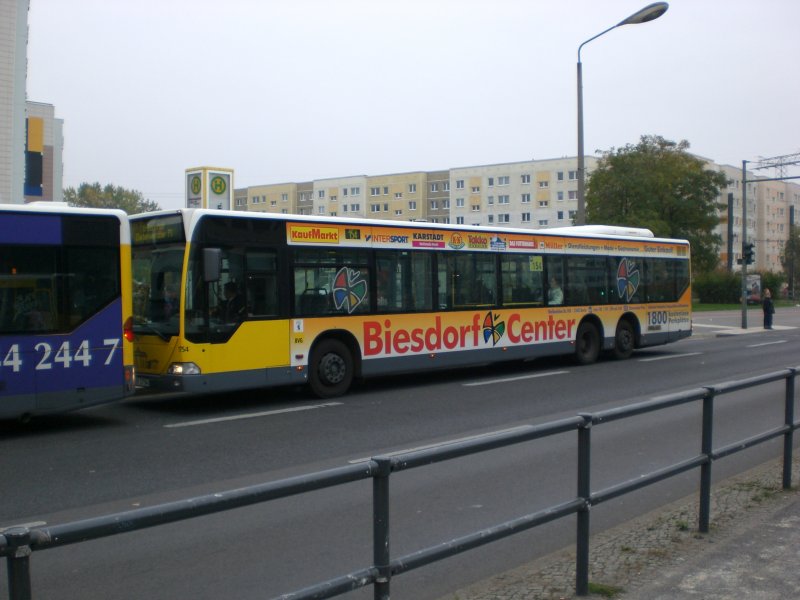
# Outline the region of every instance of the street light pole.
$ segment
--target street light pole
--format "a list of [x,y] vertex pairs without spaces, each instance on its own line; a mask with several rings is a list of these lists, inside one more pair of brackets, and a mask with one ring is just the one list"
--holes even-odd
[[645,23],[656,19],[665,13],[668,8],[668,2],[656,2],[645,7],[613,26],[581,43],[578,49],[577,76],[577,88],[578,100],[577,104],[578,116],[578,199],[575,225],[585,225],[585,169],[584,146],[583,101],[581,50],[584,45],[616,28],[624,25]]

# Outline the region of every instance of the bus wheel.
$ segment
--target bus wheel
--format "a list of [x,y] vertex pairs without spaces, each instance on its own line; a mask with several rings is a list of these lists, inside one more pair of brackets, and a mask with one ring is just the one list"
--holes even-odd
[[575,343],[575,355],[576,361],[580,364],[590,364],[595,362],[599,356],[600,348],[600,336],[597,327],[590,322],[586,321],[579,326]]
[[613,356],[617,359],[626,359],[632,354],[635,344],[635,336],[633,328],[629,321],[625,320],[621,320],[617,326],[615,337],[615,345],[613,351]]
[[319,343],[312,355],[310,363],[309,384],[314,394],[321,398],[329,398],[342,395],[348,390],[352,382],[354,366],[352,356],[346,345],[340,341],[333,339],[326,339]]

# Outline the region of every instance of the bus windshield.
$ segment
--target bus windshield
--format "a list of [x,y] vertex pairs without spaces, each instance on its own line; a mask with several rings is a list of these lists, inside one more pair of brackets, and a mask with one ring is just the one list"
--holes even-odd
[[166,340],[179,334],[181,283],[185,242],[183,231],[183,221],[180,215],[173,214],[137,220],[131,223],[134,333],[141,334],[154,334]]
[[180,289],[184,250],[183,245],[135,247],[132,253],[132,260],[134,281],[133,298],[134,332],[138,334],[155,334],[164,339],[179,335]]

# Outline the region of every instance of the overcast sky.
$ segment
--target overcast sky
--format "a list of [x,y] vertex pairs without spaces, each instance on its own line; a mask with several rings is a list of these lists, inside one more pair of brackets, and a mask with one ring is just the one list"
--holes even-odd
[[[236,187],[364,174],[375,175],[577,155],[576,69],[578,45],[647,5],[645,0],[71,0],[30,0],[27,98],[53,104],[64,125],[64,186],[97,181],[135,189],[167,209],[183,205],[185,168],[205,165],[234,168]],[[617,28],[583,47],[585,148],[588,153],[635,144],[644,133],[690,142],[692,152],[725,164],[800,152],[800,2],[796,0],[671,0],[668,12],[654,22]]]

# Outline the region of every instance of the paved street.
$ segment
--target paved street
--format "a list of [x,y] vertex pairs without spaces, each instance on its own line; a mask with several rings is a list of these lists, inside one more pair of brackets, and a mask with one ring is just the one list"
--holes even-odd
[[[231,396],[137,398],[118,404],[29,423],[0,423],[0,479],[6,481],[0,526],[39,521],[53,524],[227,490],[349,463],[376,454],[439,445],[493,431],[502,431],[655,398],[671,392],[761,374],[788,366],[798,355],[798,325],[800,309],[779,309],[774,332],[752,327],[746,334],[728,335],[737,328],[737,315],[697,314],[696,336],[675,344],[642,350],[623,361],[604,359],[588,367],[576,367],[568,358],[512,363],[462,371],[370,380],[335,402],[321,403],[298,389],[269,390]],[[235,579],[239,598],[271,597],[354,570],[370,561],[370,486],[364,484],[171,526],[75,546],[68,550],[33,553],[34,586],[42,595],[66,600],[194,597],[212,599],[224,594],[226,577]],[[532,504],[542,508],[575,494],[575,435],[571,434],[500,452],[488,452],[465,461],[405,472],[392,481],[392,555],[396,557],[519,516]],[[574,518],[570,517],[398,577],[392,582],[393,599],[432,600],[502,573],[536,563],[574,541]],[[699,408],[686,406],[657,417],[619,421],[594,428],[592,485],[598,490],[670,462],[679,454],[697,451]],[[593,544],[633,518],[695,493],[698,477],[689,473],[592,508]],[[745,390],[719,405],[720,441],[739,439],[782,421],[781,384],[773,383],[767,400]],[[775,457],[774,446],[764,445],[717,463],[713,472],[720,480]],[[572,590],[572,561],[549,571],[562,590]],[[610,574],[628,554],[603,553],[604,567]],[[653,541],[657,554],[676,530],[672,526]]]
[[[607,593],[620,600],[730,600],[736,598],[779,600],[800,596],[800,576],[796,570],[800,554],[800,452],[796,451],[793,460],[793,490],[781,490],[781,461],[774,460],[717,484],[712,492],[711,531],[703,536],[697,532],[698,501],[694,494],[592,537],[590,554],[591,597],[603,597]],[[575,597],[575,547],[571,547],[446,596],[441,600],[563,600]],[[760,313],[749,311],[747,329],[741,328],[741,313],[694,313],[695,337],[715,336],[722,337],[763,333],[758,320]],[[775,326],[775,331],[796,329],[800,309],[793,307],[780,310],[787,324]]]

